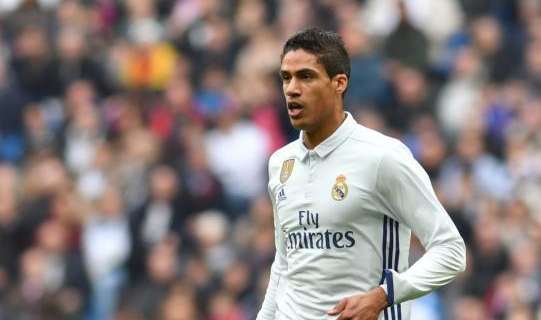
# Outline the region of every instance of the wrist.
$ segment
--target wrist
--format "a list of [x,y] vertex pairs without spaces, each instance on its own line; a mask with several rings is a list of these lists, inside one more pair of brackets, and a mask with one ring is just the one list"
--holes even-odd
[[376,305],[378,306],[379,310],[383,310],[384,309],[389,305],[386,292],[385,291],[381,286],[379,286],[371,290],[372,296],[373,294],[375,301],[376,299]]

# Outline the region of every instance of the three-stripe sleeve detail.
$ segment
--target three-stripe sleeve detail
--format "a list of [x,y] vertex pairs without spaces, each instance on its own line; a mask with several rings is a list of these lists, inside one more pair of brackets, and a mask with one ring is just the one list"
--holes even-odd
[[394,305],[394,289],[392,273],[390,270],[394,270],[398,272],[400,252],[399,231],[399,223],[393,219],[385,215],[383,219],[382,258],[382,274],[380,284],[387,283],[387,292],[389,304],[390,306],[384,309],[384,314],[385,320],[389,320],[389,313],[391,320],[401,320],[402,313],[400,304]]
[[[382,273],[380,283],[380,285],[384,283],[385,279],[384,271],[387,267],[387,231],[388,217],[384,215],[383,224],[383,228],[382,249]],[[385,320],[389,320],[388,312],[388,308],[384,308],[384,316]]]

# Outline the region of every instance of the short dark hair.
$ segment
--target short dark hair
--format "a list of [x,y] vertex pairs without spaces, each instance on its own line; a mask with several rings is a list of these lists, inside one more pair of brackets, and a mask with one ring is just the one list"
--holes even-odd
[[289,51],[301,49],[317,56],[319,62],[324,68],[331,79],[338,74],[345,74],[349,80],[351,67],[349,56],[342,39],[337,33],[320,29],[321,28],[313,27],[300,31],[288,39],[285,44],[281,56],[281,61]]

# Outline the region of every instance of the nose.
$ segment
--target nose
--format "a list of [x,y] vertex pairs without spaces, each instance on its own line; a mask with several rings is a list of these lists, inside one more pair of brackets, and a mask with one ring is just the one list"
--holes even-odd
[[299,85],[299,81],[296,80],[294,76],[287,84],[284,84],[285,88],[285,93],[287,97],[299,97],[301,94],[300,86]]

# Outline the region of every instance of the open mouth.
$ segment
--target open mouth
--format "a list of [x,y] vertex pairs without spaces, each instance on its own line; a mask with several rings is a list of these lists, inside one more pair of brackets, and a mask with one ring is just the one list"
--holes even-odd
[[288,114],[291,118],[295,118],[300,117],[304,107],[302,104],[295,102],[288,102],[287,105],[288,110]]

